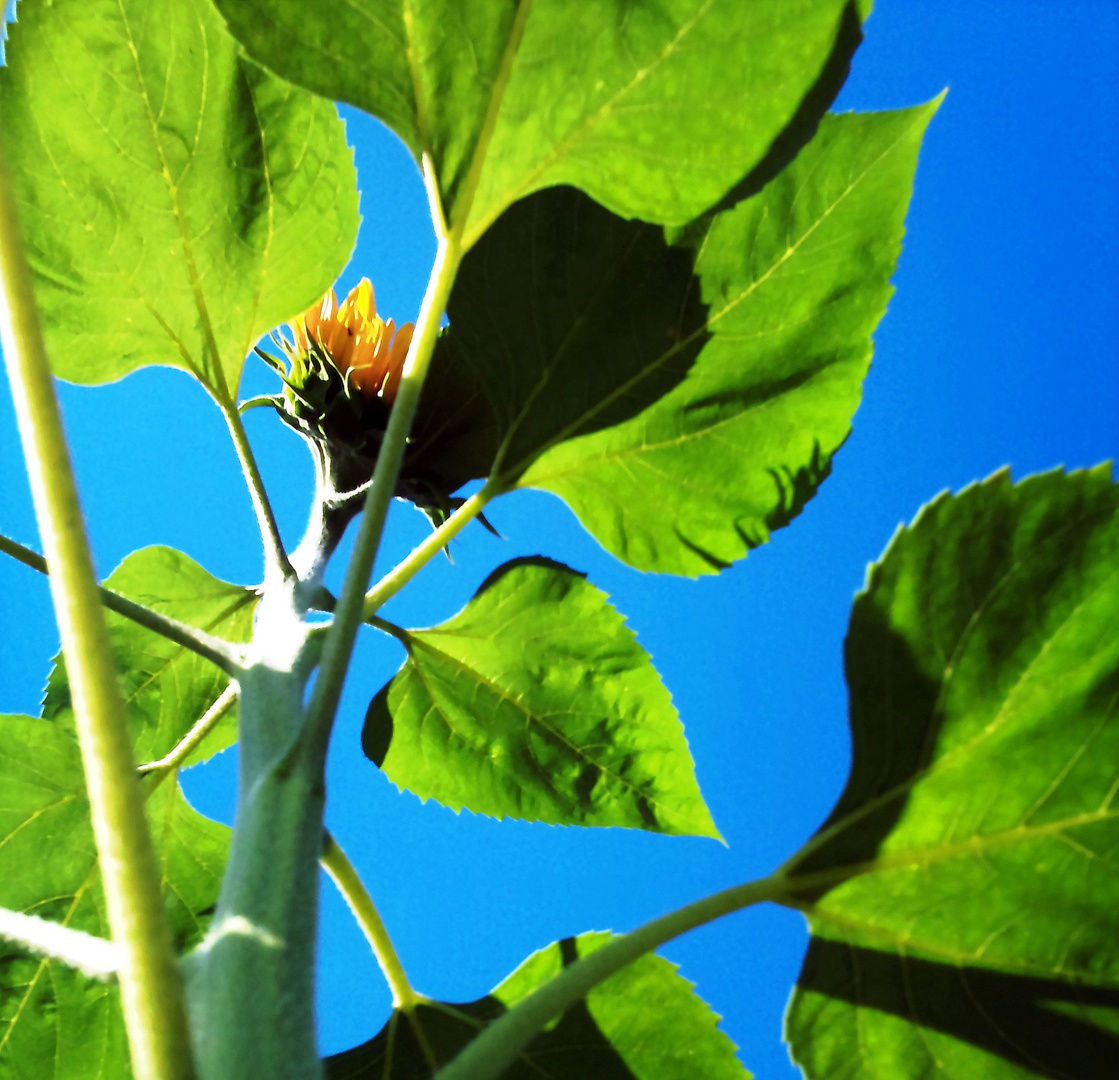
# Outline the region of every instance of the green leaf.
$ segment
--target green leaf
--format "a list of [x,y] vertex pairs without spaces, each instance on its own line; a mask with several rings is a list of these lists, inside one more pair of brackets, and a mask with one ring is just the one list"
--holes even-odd
[[[195,653],[111,611],[106,611],[112,647],[118,665],[137,761],[158,760],[174,748],[226,688],[230,680],[224,672]],[[130,554],[105,582],[106,587],[174,619],[231,642],[245,642],[250,638],[257,592],[216,579],[183,553],[164,547],[149,547]],[[42,713],[73,731],[73,710],[65,666],[60,655],[49,678]],[[196,764],[236,741],[236,709],[231,709],[183,764]]]
[[1119,852],[1119,526],[1119,493],[1105,465],[1088,472],[1042,474],[1014,486],[1005,472],[954,497],[940,496],[897,534],[854,605],[846,648],[854,753],[851,777],[833,815],[795,861],[792,873],[833,876],[833,882],[801,897],[814,935],[788,1019],[788,1038],[808,1077],[989,1078],[1064,1077],[1088,1080],[1113,1076],[1119,1056],[1119,916],[1114,866]]
[[[590,991],[589,995],[531,1041],[516,1064],[503,1075],[509,1080],[674,1080],[685,1077],[709,1080],[748,1080],[750,1075],[736,1058],[734,1045],[717,1027],[718,1017],[693,992],[693,986],[677,974],[675,965],[650,953]],[[564,966],[608,943],[611,934],[590,933],[562,940],[533,955],[486,997],[460,1006],[436,1003],[419,1006],[415,1014],[439,1064],[445,1064],[481,1029],[559,973]],[[327,1080],[426,1080],[432,1075],[410,1024],[396,1012],[379,1034],[367,1043],[325,1059]]]
[[694,767],[677,713],[649,658],[604,594],[571,569],[542,558],[514,560],[497,569],[458,616],[431,630],[397,632],[409,652],[402,670],[372,699],[363,731],[363,749],[396,785],[460,811],[562,824],[635,827],[666,833],[719,837],[695,780]]
[[358,222],[355,172],[335,106],[272,76],[243,57],[210,4],[202,0],[166,4],[151,0],[22,0],[6,46],[7,66],[0,77],[0,119],[49,351],[57,375],[83,384],[110,381],[146,364],[168,364],[194,372],[222,402],[234,396],[245,356],[258,336],[314,301],[342,270],[353,248]]
[[[109,933],[77,742],[62,726],[29,717],[0,716],[0,791],[4,792],[0,814],[0,906],[40,916],[106,938]],[[0,1075],[71,1080],[129,1077],[128,1050],[116,986],[95,981],[55,961],[28,955],[13,945],[0,941]],[[227,852],[229,830],[198,815],[187,803],[176,783],[163,783],[146,804],[162,875],[167,913],[178,950],[186,950],[201,941],[210,912],[216,901]]]
[[694,0],[617,0],[574,7],[565,0],[369,0],[331,7],[260,0],[216,0],[232,29],[253,56],[288,79],[371,112],[397,131],[417,157],[430,152],[448,216],[471,246],[508,205],[535,190],[562,183],[578,185],[620,215],[682,224],[701,214],[760,162],[808,97],[819,114],[827,108],[860,36],[860,5],[837,0]]

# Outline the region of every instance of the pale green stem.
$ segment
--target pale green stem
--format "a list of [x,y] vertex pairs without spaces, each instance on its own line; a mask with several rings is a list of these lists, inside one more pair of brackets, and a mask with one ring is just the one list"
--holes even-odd
[[365,595],[363,616],[368,622],[376,612],[456,537],[461,530],[479,515],[500,490],[488,483],[470,497],[435,530],[413,549],[405,559],[389,572]]
[[425,999],[412,988],[383,922],[369,894],[351,862],[331,834],[325,833],[321,864],[333,881],[352,912],[368,942],[392,992],[394,1006],[408,1013]]
[[75,707],[75,723],[81,751],[110,929],[121,955],[120,978],[122,1007],[129,1041],[133,1074],[139,1080],[188,1080],[193,1074],[182,988],[160,892],[160,876],[148,828],[102,606],[33,293],[30,273],[19,236],[16,204],[0,150],[0,331],[38,522],[51,575],[49,579]]
[[237,699],[238,687],[236,683],[231,683],[212,704],[177,745],[166,755],[160,759],[139,765],[138,772],[143,775],[154,776],[154,782],[149,782],[145,793],[150,794],[166,774],[179,767],[216,725],[226,714]]
[[461,255],[458,239],[445,231],[430,163],[425,157],[425,173],[438,240],[437,253],[400,382],[364,505],[359,529],[342,588],[334,612],[334,619],[324,644],[322,659],[308,708],[307,729],[313,739],[327,741],[358,630],[363,618],[366,592],[418,402]]
[[775,900],[789,891],[790,882],[775,876],[741,885],[700,900],[652,921],[579,959],[487,1027],[454,1059],[436,1075],[435,1080],[492,1080],[508,1068],[531,1040],[554,1018],[587,995],[594,987],[642,956],[679,935],[722,916],[760,902]]
[[324,844],[320,862],[346,902],[367,939],[393,994],[393,1006],[405,1014],[432,1072],[439,1067],[433,1051],[415,1009],[428,1000],[415,992],[408,979],[382,919],[356,870],[330,832],[324,832]]
[[[102,604],[115,612],[212,662],[233,677],[240,671],[239,657],[236,649],[227,642],[148,608],[101,586],[99,590]],[[46,560],[35,552],[0,534],[0,551],[44,575],[50,574]]]
[[294,574],[285,550],[263,480],[244,427],[241,415],[234,403],[218,401],[219,405],[226,420],[247,485],[265,549],[266,568],[265,575],[266,581],[274,573],[284,578],[290,578]]

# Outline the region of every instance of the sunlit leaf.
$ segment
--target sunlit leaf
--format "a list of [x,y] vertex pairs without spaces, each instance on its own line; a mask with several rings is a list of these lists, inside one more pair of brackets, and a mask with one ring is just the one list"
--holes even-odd
[[836,0],[624,0],[576,5],[558,0],[359,0],[340,6],[307,5],[290,0],[216,0],[250,54],[289,80],[370,111],[396,130],[417,157],[429,151],[450,218],[466,226],[466,243],[472,244],[509,204],[535,190],[561,183],[575,184],[621,215],[683,224],[707,209],[759,162],[808,99],[816,117],[827,108],[859,39],[860,16],[870,6]]
[[[113,652],[117,662],[137,759],[142,762],[161,758],[175,746],[222,693],[230,681],[213,663],[116,613],[106,612]],[[257,595],[255,591],[218,580],[182,553],[166,547],[150,547],[130,554],[105,582],[107,587],[156,611],[233,643],[249,640]],[[65,665],[59,656],[48,682],[42,715],[73,730],[73,713]],[[236,738],[235,709],[231,711],[185,762],[192,765],[230,745]]]
[[220,399],[235,393],[245,355],[259,336],[318,297],[342,269],[353,247],[358,221],[355,173],[335,106],[272,76],[243,57],[206,0],[22,0],[6,46],[7,66],[0,74],[0,121],[52,363],[60,377],[86,383],[109,381],[147,364],[169,364],[195,372]]
[[[0,718],[0,904],[106,938],[109,933],[78,746],[72,735],[59,724],[29,717],[9,716]],[[33,956],[6,942],[0,942],[0,1075],[51,1080],[92,1080],[130,1077],[127,1044],[116,986],[92,980],[55,961]],[[147,809],[160,868],[167,914],[178,950],[189,949],[201,940],[218,891],[227,853],[229,830],[198,815],[186,802],[176,782],[165,782],[149,797]]]
[[[529,1043],[516,1063],[502,1075],[508,1080],[675,1080],[694,1077],[706,1080],[748,1080],[750,1075],[736,1058],[733,1043],[717,1028],[718,1017],[694,994],[692,985],[678,975],[674,965],[650,953],[593,989],[585,998]],[[435,1003],[418,1007],[417,1018],[437,1062],[445,1065],[477,1032],[560,972],[564,966],[608,943],[611,934],[591,933],[558,942],[534,954],[486,997],[460,1006]],[[325,1060],[327,1080],[428,1080],[432,1072],[409,1022],[397,1012],[376,1037],[365,1044]]]
[[1119,490],[1103,467],[1084,472],[1043,474],[1013,486],[1006,473],[928,505],[909,528],[900,530],[854,605],[846,650],[854,750],[851,778],[835,812],[796,862],[795,873],[835,874],[837,881],[803,897],[814,936],[787,1023],[792,1050],[810,1078],[857,1077],[1103,1080],[1114,1075],[1119,1051],[1119,910],[1115,902],[1119,845]]
[[605,595],[572,570],[546,559],[511,561],[495,571],[461,613],[437,628],[400,633],[409,655],[399,674],[376,695],[368,711],[363,736],[364,751],[399,786],[458,810],[561,824],[633,827],[668,833],[718,836],[695,780],[694,767],[677,713],[649,658]]

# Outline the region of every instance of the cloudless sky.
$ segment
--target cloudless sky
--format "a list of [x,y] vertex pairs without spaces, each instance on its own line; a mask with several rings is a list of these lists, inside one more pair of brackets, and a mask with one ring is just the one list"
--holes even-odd
[[[701,786],[726,843],[615,830],[568,829],[459,815],[396,790],[360,753],[359,734],[367,701],[401,663],[401,647],[367,629],[346,689],[329,766],[328,823],[363,874],[417,989],[448,1001],[479,998],[533,951],[560,937],[593,929],[624,930],[704,894],[769,872],[796,849],[826,815],[844,782],[849,758],[841,646],[852,596],[899,523],[944,488],[957,489],[1009,463],[1017,477],[1054,466],[1088,466],[1119,453],[1119,4],[1114,1],[880,0],[837,108],[874,109],[909,106],[951,89],[925,140],[896,287],[852,435],[821,492],[794,524],[730,571],[696,582],[639,574],[609,559],[557,499],[534,492],[502,498],[490,515],[504,542],[471,525],[454,549],[455,564],[435,563],[386,613],[407,626],[431,625],[455,613],[495,564],[518,555],[543,552],[589,574],[627,617],[664,676],[686,727]],[[204,392],[179,371],[146,370],[105,388],[60,388],[97,563],[104,575],[135,548],[157,543],[178,547],[223,579],[252,584],[261,574],[260,542],[223,423]],[[767,1080],[797,1076],[780,1041],[781,1017],[806,944],[801,916],[762,907],[697,931],[662,950],[721,1015],[747,1066]],[[342,287],[370,275],[383,313],[414,318],[434,250],[420,178],[401,143],[368,116],[343,109],[362,187],[363,230]],[[324,1053],[370,1038],[386,1020],[390,997],[360,934],[328,882],[324,889],[319,1029]],[[0,712],[36,712],[57,638],[43,579],[7,560],[0,565]],[[305,522],[312,474],[301,442],[263,409],[247,420],[286,539],[294,545]],[[0,532],[38,544],[6,387],[0,408]],[[183,777],[189,797],[205,814],[233,820],[236,750]],[[426,523],[411,507],[396,505],[378,568],[386,569],[424,535]],[[263,366],[250,364],[243,394],[273,389]]]

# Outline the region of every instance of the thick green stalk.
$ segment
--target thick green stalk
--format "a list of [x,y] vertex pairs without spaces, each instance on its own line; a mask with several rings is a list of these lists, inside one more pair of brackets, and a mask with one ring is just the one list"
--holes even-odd
[[395,399],[365,502],[353,551],[323,650],[322,660],[308,709],[309,730],[322,742],[328,739],[356,636],[363,619],[365,596],[389,507],[393,497],[407,441],[446,306],[462,253],[458,236],[448,233],[443,222],[436,185],[429,161],[425,157],[425,173],[438,241],[437,253]]
[[19,236],[16,204],[0,149],[0,330],[40,532],[52,574],[49,579],[75,706],[75,715],[112,938],[122,954],[119,979],[134,1076],[139,1080],[188,1080],[193,1074],[182,988],[162,903],[159,872],[148,828],[105,622],[101,596],[90,555],[63,427],[38,319],[29,270]]
[[204,941],[185,961],[195,1059],[201,1080],[315,1080],[321,1076],[314,1019],[315,946],[325,790],[323,749],[302,738],[304,692],[309,666],[305,661],[306,626],[288,588],[263,596],[250,663],[239,683],[240,781],[232,844],[214,919]]

